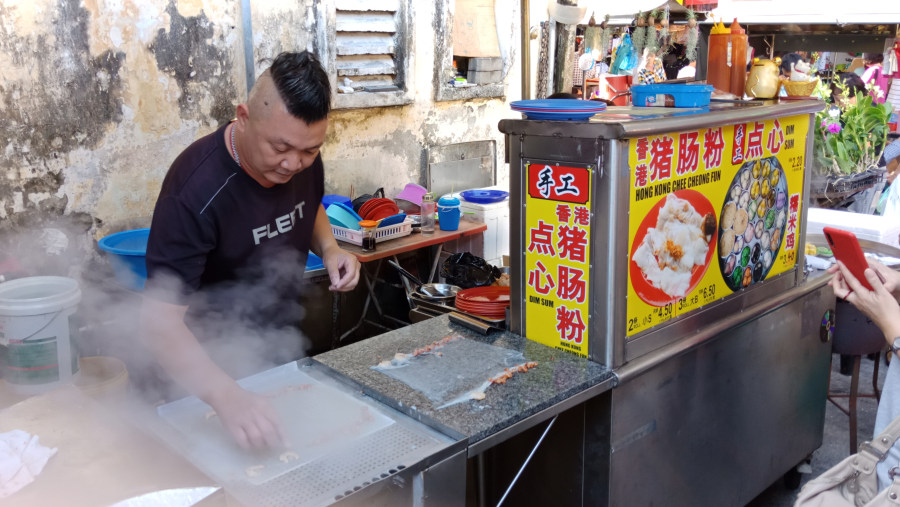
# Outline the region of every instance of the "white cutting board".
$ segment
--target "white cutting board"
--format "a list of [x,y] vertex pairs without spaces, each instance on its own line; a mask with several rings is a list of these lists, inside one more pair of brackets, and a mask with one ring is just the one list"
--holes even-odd
[[195,397],[190,397],[158,407],[158,414],[181,434],[186,443],[178,449],[188,460],[215,479],[224,483],[244,482],[259,485],[335,451],[351,445],[356,440],[393,424],[394,420],[357,399],[315,379],[298,368],[297,363],[290,363],[238,381],[243,388],[268,396],[280,417],[283,431],[291,447],[253,452],[244,451],[234,441],[217,418],[211,415],[212,407]]

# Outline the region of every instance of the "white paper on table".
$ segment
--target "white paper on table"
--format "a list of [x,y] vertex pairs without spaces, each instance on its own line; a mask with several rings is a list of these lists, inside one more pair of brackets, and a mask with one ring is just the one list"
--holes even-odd
[[15,430],[0,434],[0,499],[10,496],[35,480],[52,456],[58,452],[56,448],[49,448],[39,444],[38,437],[21,430]]

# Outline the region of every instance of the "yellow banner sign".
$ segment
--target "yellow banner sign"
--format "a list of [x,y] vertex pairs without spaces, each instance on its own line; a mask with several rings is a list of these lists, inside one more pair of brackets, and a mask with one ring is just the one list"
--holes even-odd
[[629,203],[629,249],[627,306],[627,335],[631,336],[791,269],[795,266],[806,146],[809,118],[803,115],[777,119],[631,139],[629,149],[631,184]]
[[540,343],[586,357],[588,353],[588,333],[590,281],[590,199],[591,169],[586,167],[570,167],[542,164],[528,164],[526,168],[528,180],[528,190],[525,200],[525,244],[524,261],[526,278],[524,311],[526,320],[525,336]]

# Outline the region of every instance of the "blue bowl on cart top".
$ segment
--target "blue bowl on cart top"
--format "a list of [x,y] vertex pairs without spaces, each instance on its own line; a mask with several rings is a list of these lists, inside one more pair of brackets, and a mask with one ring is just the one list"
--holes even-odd
[[704,84],[650,84],[646,85],[635,85],[631,86],[632,105],[636,107],[646,107],[653,106],[682,108],[703,107],[709,105],[713,86]]
[[147,244],[150,228],[123,231],[106,236],[98,241],[99,248],[107,253],[117,282],[126,288],[137,291],[143,290],[147,278],[146,261],[146,254]]

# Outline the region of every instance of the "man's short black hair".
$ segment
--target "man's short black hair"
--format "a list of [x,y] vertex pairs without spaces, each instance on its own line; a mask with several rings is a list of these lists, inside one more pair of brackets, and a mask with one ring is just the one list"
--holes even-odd
[[283,52],[276,57],[269,70],[276,88],[288,111],[293,116],[310,124],[326,118],[330,110],[331,100],[331,88],[327,74],[314,54],[307,51],[300,52]]

